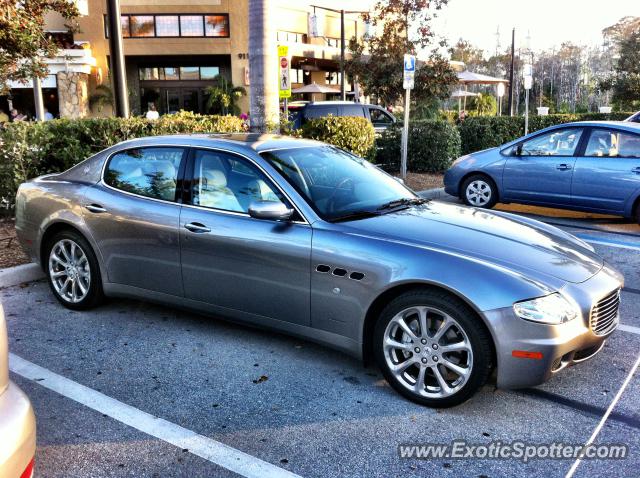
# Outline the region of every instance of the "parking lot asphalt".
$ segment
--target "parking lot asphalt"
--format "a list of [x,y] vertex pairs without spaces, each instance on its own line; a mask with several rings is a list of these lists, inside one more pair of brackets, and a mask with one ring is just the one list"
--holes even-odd
[[[304,341],[174,309],[130,300],[112,300],[90,312],[71,312],[57,303],[42,280],[0,290],[9,330],[10,350],[17,357],[86,388],[88,406],[71,399],[63,386],[60,394],[47,387],[51,377],[11,373],[11,378],[31,397],[38,420],[37,474],[44,477],[163,476],[215,477],[240,476],[185,447],[179,447],[136,428],[137,415],[150,414],[168,424],[166,430],[182,429],[194,432],[210,446],[228,446],[272,467],[275,477],[279,468],[304,477],[550,476],[564,476],[574,460],[535,460],[526,464],[517,460],[477,459],[399,459],[398,444],[449,443],[460,438],[474,444],[487,444],[492,441],[585,444],[640,354],[640,227],[609,218],[561,217],[525,210],[586,238],[612,264],[623,272],[627,281],[622,295],[621,322],[627,329],[615,331],[600,354],[590,361],[566,370],[545,384],[532,389],[512,391],[498,390],[490,382],[469,402],[448,410],[428,409],[404,400],[387,385],[378,371],[340,353]],[[625,461],[603,460],[582,461],[575,476],[638,476],[640,465],[640,377],[633,378],[595,443],[627,443],[630,455]],[[135,409],[132,416],[123,420],[93,404],[94,396],[103,396]]]

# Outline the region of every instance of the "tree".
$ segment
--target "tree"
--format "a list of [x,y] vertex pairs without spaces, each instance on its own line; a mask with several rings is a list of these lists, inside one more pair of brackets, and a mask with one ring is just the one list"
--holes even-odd
[[[356,77],[365,94],[374,96],[384,104],[398,104],[404,96],[403,81],[403,55],[407,53],[415,53],[419,50],[425,50],[433,40],[433,33],[429,26],[433,11],[441,9],[449,0],[387,0],[376,2],[372,13],[363,14],[363,20],[380,30],[374,35],[364,37],[362,44],[352,37],[349,46],[353,57],[346,62],[345,69],[350,76]],[[448,61],[433,50],[425,61],[417,62],[415,77],[415,87],[412,93],[412,100],[417,103],[428,103],[436,99],[444,99],[449,95],[450,87],[458,81],[456,75],[450,67]]]
[[486,68],[487,64],[484,58],[483,50],[474,46],[469,42],[461,38],[460,38],[455,45],[449,48],[448,50],[451,60],[464,62],[467,70],[476,72],[480,72]]
[[209,87],[204,91],[208,95],[207,108],[211,110],[215,113],[225,115],[230,114],[237,115],[241,111],[237,105],[237,100],[246,95],[247,93],[244,87],[234,87],[233,84],[222,75],[217,75],[214,79],[215,85]]
[[25,1],[9,0],[0,0],[0,91],[5,91],[8,87],[7,81],[19,81],[25,83],[36,77],[44,78],[47,74],[47,68],[43,58],[54,56],[58,49],[56,42],[44,32],[44,18],[47,13],[57,12],[67,21],[69,30],[75,30],[76,26],[72,24],[79,14],[75,4],[67,0],[29,0]]
[[622,109],[636,109],[640,101],[640,23],[635,30],[629,33],[627,37],[619,41],[619,57],[616,62],[613,75],[602,81],[600,85],[603,90],[612,90],[612,102]]

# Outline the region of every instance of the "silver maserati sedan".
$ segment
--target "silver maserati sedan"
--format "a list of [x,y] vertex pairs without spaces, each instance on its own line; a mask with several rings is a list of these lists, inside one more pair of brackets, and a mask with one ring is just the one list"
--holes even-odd
[[445,407],[462,403],[481,387],[495,368],[498,387],[513,388],[538,385],[567,367],[597,354],[617,325],[622,277],[583,241],[556,228],[511,214],[423,200],[400,182],[363,159],[323,143],[275,136],[245,135],[183,135],[137,139],[112,146],[63,173],[43,176],[20,185],[16,201],[16,231],[25,250],[46,272],[53,294],[66,308],[83,309],[95,306],[106,296],[136,298],[182,307],[306,338],[377,363],[392,387],[409,399],[428,406]]

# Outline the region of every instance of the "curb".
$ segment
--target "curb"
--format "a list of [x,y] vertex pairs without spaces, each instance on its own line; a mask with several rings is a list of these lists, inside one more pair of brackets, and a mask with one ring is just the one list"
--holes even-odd
[[418,195],[423,198],[428,199],[438,199],[449,195],[445,192],[444,187],[442,188],[438,188],[425,190],[417,192]]
[[0,269],[0,288],[10,287],[23,283],[38,280],[45,277],[44,273],[39,265],[35,263],[31,263],[3,269]]

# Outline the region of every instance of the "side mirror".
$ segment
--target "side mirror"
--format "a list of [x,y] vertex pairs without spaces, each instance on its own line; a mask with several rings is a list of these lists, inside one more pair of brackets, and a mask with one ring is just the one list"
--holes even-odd
[[255,201],[250,204],[248,212],[251,217],[258,219],[274,220],[283,221],[288,220],[293,216],[294,210],[287,207],[283,202],[269,201]]
[[523,148],[522,144],[518,144],[516,147],[515,151],[515,155],[518,156],[522,156],[522,152]]

